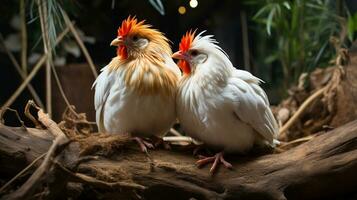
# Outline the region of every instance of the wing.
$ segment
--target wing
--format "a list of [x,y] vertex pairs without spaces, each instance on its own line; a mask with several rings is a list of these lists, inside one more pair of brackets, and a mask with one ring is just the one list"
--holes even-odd
[[228,93],[229,97],[232,98],[234,112],[239,119],[250,125],[265,139],[271,144],[273,144],[273,140],[277,137],[278,131],[278,126],[274,117],[269,107],[269,102],[266,94],[263,90],[258,84],[262,81],[246,71],[240,70],[235,70],[232,75],[229,79],[225,92]]
[[98,126],[98,130],[101,132],[105,132],[103,121],[103,109],[106,101],[109,95],[110,89],[114,81],[113,73],[109,73],[108,65],[101,70],[102,71],[95,81],[92,86],[92,89],[95,88],[94,103],[95,108],[96,112],[96,122]]

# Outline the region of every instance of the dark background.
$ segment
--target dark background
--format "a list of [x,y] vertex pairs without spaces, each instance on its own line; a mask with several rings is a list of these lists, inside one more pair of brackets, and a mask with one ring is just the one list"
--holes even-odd
[[[116,37],[121,21],[130,15],[135,16],[140,20],[145,20],[155,28],[163,32],[172,42],[173,51],[177,50],[180,39],[185,32],[191,29],[206,30],[206,34],[213,34],[222,47],[228,54],[234,66],[244,70],[242,27],[241,17],[243,12],[247,15],[248,33],[248,40],[250,56],[249,60],[250,66],[249,71],[267,82],[261,86],[266,90],[272,104],[277,104],[285,96],[281,94],[281,88],[282,71],[277,61],[267,64],[262,59],[269,56],[269,51],[277,46],[276,40],[271,36],[266,35],[265,28],[257,28],[260,26],[252,18],[259,8],[235,0],[198,0],[198,6],[194,8],[189,7],[189,0],[162,0],[166,13],[162,15],[146,0],[117,0],[113,1],[109,0],[79,0],[77,1],[60,1],[72,20],[75,21],[77,27],[87,35],[95,38],[95,43],[86,45],[98,71],[108,63],[116,54],[115,48],[108,45]],[[93,94],[89,89],[93,80],[89,73],[78,70],[70,71],[59,67],[59,73],[71,73],[60,80],[69,79],[69,83],[62,83],[66,93],[70,93],[68,99],[82,112],[89,112],[90,119],[93,119]],[[16,72],[6,54],[0,52],[0,104],[4,103],[18,87],[22,82],[20,77]],[[8,24],[14,14],[18,13],[18,1],[8,0],[2,0],[0,10],[1,15],[0,22],[0,31],[4,36],[17,31]],[[36,21],[28,23],[29,47],[29,54],[33,51],[41,52],[41,32]],[[45,98],[44,69],[42,69],[31,82],[44,101]],[[17,109],[22,113],[23,108],[27,101],[32,98],[26,88],[11,107]],[[72,66],[86,62],[83,55],[78,58],[68,54],[66,64]],[[61,118],[59,113],[63,106],[63,102],[60,96],[54,92],[55,97],[53,104],[61,104],[57,110],[56,119]],[[345,1],[352,13],[356,10],[356,2],[352,0]],[[178,11],[179,6],[186,6],[186,12],[183,16]],[[19,58],[19,52],[14,52],[15,56]],[[30,22],[31,15],[26,16]],[[11,116],[8,121],[14,121]],[[78,82],[71,82],[75,78]],[[82,85],[80,80],[86,84]]]

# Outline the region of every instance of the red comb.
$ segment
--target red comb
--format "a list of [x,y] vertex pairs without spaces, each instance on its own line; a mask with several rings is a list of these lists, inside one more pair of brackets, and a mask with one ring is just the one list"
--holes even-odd
[[[121,25],[118,29],[118,36],[120,36],[123,38],[124,38],[136,27],[144,23],[144,21],[138,22],[135,16],[133,17],[129,16],[127,19],[123,20]],[[124,45],[120,45],[117,50],[117,55],[119,55],[122,59],[126,59],[128,56],[127,47]]]
[[181,52],[185,52],[189,50],[192,44],[195,34],[196,31],[189,30],[191,31],[185,32],[187,33],[183,36],[179,45],[179,49]]
[[133,26],[137,25],[137,20],[135,16],[133,17],[129,16],[127,19],[123,20],[122,24],[121,25],[118,30],[118,36],[124,37],[129,33]]

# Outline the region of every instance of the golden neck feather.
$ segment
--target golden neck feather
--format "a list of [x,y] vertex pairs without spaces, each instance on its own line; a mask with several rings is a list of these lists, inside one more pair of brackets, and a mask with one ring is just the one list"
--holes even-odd
[[123,60],[118,57],[113,58],[113,60],[109,63],[109,67],[112,71],[123,70],[124,76],[124,81],[126,86],[136,92],[140,95],[161,95],[165,97],[173,97],[175,96],[178,79],[177,75],[165,66],[165,61],[162,55],[154,54],[144,54],[135,59],[131,59]]
[[172,53],[168,40],[161,32],[150,28],[150,25],[141,24],[131,30],[131,34],[136,34],[146,38],[150,41],[146,48],[134,53],[135,52],[128,52],[128,59],[122,59],[118,56],[113,59],[109,64],[109,69],[112,71],[123,70],[125,82],[126,86],[141,95],[160,94],[164,96],[174,96],[176,91],[176,86],[178,79],[177,75],[165,66],[165,57],[170,58]]

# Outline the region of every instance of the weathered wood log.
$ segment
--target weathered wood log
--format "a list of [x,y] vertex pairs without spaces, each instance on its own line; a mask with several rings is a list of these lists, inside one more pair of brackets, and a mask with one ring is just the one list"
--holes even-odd
[[[282,153],[259,156],[253,155],[235,155],[227,158],[234,166],[233,171],[222,168],[213,177],[209,173],[209,167],[198,169],[194,164],[196,160],[190,152],[177,149],[170,151],[157,149],[150,151],[150,159],[130,142],[126,145],[117,145],[111,149],[110,154],[105,150],[106,146],[113,145],[113,141],[119,139],[114,136],[95,136],[74,140],[58,153],[56,160],[56,165],[52,168],[52,172],[48,178],[47,193],[41,193],[41,198],[56,198],[63,199],[69,196],[78,199],[98,198],[111,199],[129,199],[142,197],[146,199],[280,199],[353,199],[357,197],[357,120],[328,132],[320,134],[308,142]],[[8,180],[30,162],[47,151],[52,142],[53,137],[45,130],[31,129],[26,130],[0,125],[0,174],[3,181]],[[82,151],[89,146],[93,147],[91,151]],[[99,157],[89,157],[95,154]]]

